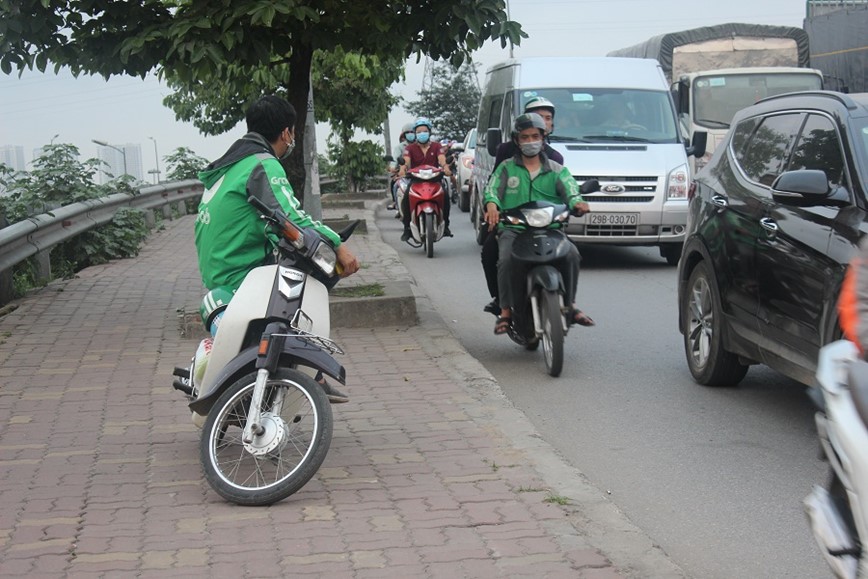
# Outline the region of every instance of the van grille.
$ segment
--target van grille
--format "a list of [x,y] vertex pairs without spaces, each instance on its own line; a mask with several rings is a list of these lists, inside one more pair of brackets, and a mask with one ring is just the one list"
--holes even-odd
[[573,177],[578,181],[583,182],[590,179],[597,179],[602,182],[649,182],[657,184],[657,176],[587,176],[577,175]]
[[637,236],[637,226],[600,225],[588,225],[585,229],[585,235],[589,236],[606,237]]
[[591,195],[583,195],[583,198],[590,203],[649,203],[654,200],[654,196],[634,196],[590,194]]

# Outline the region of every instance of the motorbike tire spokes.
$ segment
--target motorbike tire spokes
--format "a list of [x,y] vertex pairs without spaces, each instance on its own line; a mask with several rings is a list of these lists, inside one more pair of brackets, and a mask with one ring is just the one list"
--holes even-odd
[[302,488],[318,470],[324,460],[331,442],[333,423],[331,408],[321,387],[310,377],[294,369],[281,368],[267,380],[260,416],[261,431],[247,444],[242,439],[242,432],[246,423],[256,377],[255,371],[242,377],[223,393],[212,409],[204,426],[200,444],[200,457],[207,480],[214,490],[224,498],[239,505],[254,506],[269,505],[285,498]]
[[543,330],[542,343],[545,363],[548,374],[554,377],[560,376],[563,366],[564,337],[563,316],[561,312],[559,296],[557,292],[542,290],[540,297],[540,319]]

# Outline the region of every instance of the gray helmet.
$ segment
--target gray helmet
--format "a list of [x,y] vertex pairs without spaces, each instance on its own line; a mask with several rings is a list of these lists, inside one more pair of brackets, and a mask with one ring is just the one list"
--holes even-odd
[[413,132],[414,130],[414,126],[412,122],[410,122],[403,125],[401,133]]
[[538,128],[542,134],[545,135],[546,127],[545,122],[541,116],[535,113],[525,113],[517,117],[513,123],[512,138],[516,139],[521,131],[531,128]]

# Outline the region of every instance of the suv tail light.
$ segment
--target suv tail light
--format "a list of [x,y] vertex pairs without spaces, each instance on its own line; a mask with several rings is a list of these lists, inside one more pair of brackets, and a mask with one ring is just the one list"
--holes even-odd
[[697,188],[696,181],[691,181],[690,185],[689,186],[687,196],[688,200],[692,200],[694,198],[696,191]]

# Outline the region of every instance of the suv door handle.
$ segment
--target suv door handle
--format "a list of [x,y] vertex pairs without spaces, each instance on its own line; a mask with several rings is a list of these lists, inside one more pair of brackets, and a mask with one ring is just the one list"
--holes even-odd
[[724,208],[728,207],[728,198],[725,196],[717,194],[711,196],[710,200],[712,204],[719,207]]
[[775,234],[778,232],[779,228],[775,220],[771,218],[761,218],[760,223],[761,227],[770,233]]

